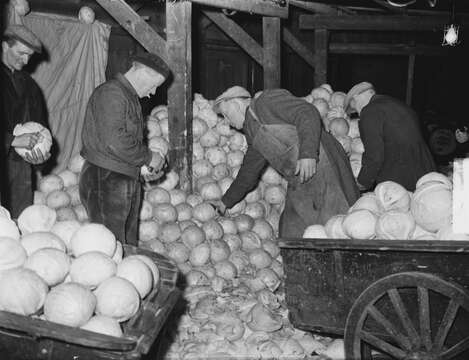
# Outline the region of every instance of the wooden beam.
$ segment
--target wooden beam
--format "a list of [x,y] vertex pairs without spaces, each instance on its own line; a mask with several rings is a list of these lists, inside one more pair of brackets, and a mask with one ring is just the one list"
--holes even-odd
[[407,78],[406,97],[406,101],[407,105],[411,106],[412,102],[413,84],[414,77],[415,59],[415,54],[410,54],[408,60],[408,67]]
[[389,31],[430,31],[434,30],[441,31],[448,21],[447,17],[408,16],[384,15],[365,15],[343,16],[319,15],[300,15],[299,20],[299,28],[303,30],[314,30],[319,28],[333,30],[366,30]]
[[191,0],[192,2],[203,5],[220,8],[228,9],[266,16],[278,17],[283,18],[288,18],[288,2],[280,0]]
[[443,56],[449,53],[448,49],[438,46],[419,45],[397,44],[366,43],[365,43],[331,43],[329,46],[330,53],[339,54],[346,54],[391,55],[408,55],[413,54],[417,55],[438,56]]
[[204,14],[220,28],[225,34],[231,38],[258,63],[262,66],[263,64],[263,50],[261,46],[248,34],[244,30],[244,29],[235,22],[219,12],[209,11],[204,11]]
[[291,6],[292,5],[307,11],[310,11],[316,13],[323,14],[336,15],[341,12],[354,15],[355,11],[347,9],[346,7],[326,5],[327,4],[313,2],[309,1],[294,0],[290,0],[289,2]]
[[96,0],[112,17],[136,39],[148,52],[155,53],[171,66],[171,65],[168,61],[166,46],[166,41],[148,24],[123,0]]
[[306,46],[299,40],[297,38],[291,31],[284,27],[283,30],[283,41],[289,46],[308,64],[313,68],[315,67],[315,62],[314,53]]
[[280,18],[268,17],[263,17],[263,61],[264,89],[280,88],[281,84],[281,22]]
[[314,84],[316,87],[327,82],[327,65],[328,59],[329,37],[329,31],[326,29],[317,29],[314,33],[314,47],[315,51],[314,53],[315,61]]
[[187,1],[166,1],[166,17],[167,49],[168,59],[173,68],[173,78],[168,91],[168,108],[170,152],[169,157],[171,168],[178,172],[181,184],[192,184],[192,97],[192,63],[191,46],[192,42],[191,31],[191,17],[192,3]]

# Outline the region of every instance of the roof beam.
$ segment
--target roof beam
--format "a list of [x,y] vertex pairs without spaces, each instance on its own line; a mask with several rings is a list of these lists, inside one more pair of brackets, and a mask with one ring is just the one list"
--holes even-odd
[[355,12],[344,7],[328,5],[322,3],[318,3],[309,1],[294,0],[290,0],[290,4],[299,8],[316,13],[322,14],[326,14],[335,15],[341,12],[350,14],[354,14]]
[[284,18],[288,18],[288,0],[190,0],[194,3],[219,8],[234,10],[267,16]]
[[138,14],[123,0],[95,0],[125,29],[149,52],[157,54],[167,63],[171,66],[171,65],[168,61],[168,57],[166,45],[166,41],[148,24],[144,21],[142,17]]
[[213,11],[204,11],[204,14],[220,28],[225,34],[231,38],[259,64],[263,67],[263,49],[250,35],[246,33],[244,29],[235,22],[221,13]]
[[408,55],[412,54],[419,55],[429,55],[440,56],[448,54],[448,49],[440,46],[417,45],[397,44],[373,43],[330,43],[329,48],[330,53],[337,54],[384,55]]
[[299,28],[303,30],[329,29],[330,30],[366,30],[389,31],[426,31],[441,30],[448,22],[448,17],[412,16],[380,15],[364,15],[344,16],[322,15],[300,15],[299,20]]

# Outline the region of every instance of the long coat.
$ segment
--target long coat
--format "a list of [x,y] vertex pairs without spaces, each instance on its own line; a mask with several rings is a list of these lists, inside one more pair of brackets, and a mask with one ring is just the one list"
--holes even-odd
[[32,204],[33,198],[32,175],[32,167],[17,154],[11,146],[13,139],[13,130],[16,125],[30,121],[38,122],[47,127],[47,110],[41,89],[26,71],[17,71],[11,72],[4,64],[0,62],[0,82],[1,86],[0,97],[0,130],[2,142],[1,147],[0,158],[0,189],[2,205],[6,206],[11,212],[13,217],[17,217],[24,207]]
[[359,125],[360,135],[364,145],[365,151],[362,158],[362,167],[358,177],[358,182],[367,188],[372,188],[379,182],[391,180],[400,184],[410,191],[415,190],[415,184],[422,175],[435,170],[436,166],[430,151],[423,138],[417,115],[411,108],[402,102],[389,96],[379,95],[374,95],[368,104],[361,110]]
[[[324,224],[331,216],[346,212],[351,204],[355,202],[359,195],[347,157],[340,145],[331,135],[323,131],[319,113],[314,107],[303,100],[295,97],[284,89],[265,90],[258,99],[253,100],[246,115],[246,120],[243,128],[248,144],[248,149],[237,177],[222,199],[227,208],[233,206],[255,187],[265,167],[270,165],[288,180],[288,186],[284,210],[281,217],[279,232],[281,237],[301,237],[306,227],[312,224]],[[302,185],[295,174],[297,159],[312,158],[317,159],[317,170],[315,175]]]

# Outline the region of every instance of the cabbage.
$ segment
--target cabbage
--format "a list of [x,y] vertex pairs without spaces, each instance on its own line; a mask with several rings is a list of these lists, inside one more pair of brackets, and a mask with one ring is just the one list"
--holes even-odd
[[73,261],[70,268],[70,275],[72,281],[83,285],[93,289],[99,285],[103,281],[115,275],[117,270],[117,265],[110,257],[101,252],[95,251],[90,251],[82,254]]
[[43,248],[33,253],[25,262],[24,267],[34,271],[50,286],[54,286],[62,282],[63,282],[69,271],[70,267],[70,258],[63,251],[53,248]]
[[29,269],[21,268],[15,268],[1,272],[0,273],[0,310],[7,311],[23,315],[30,315],[35,313],[43,306],[47,293],[48,289],[47,285],[42,278],[33,271]]
[[50,321],[65,325],[76,327],[84,325],[92,316],[96,306],[96,298],[90,290],[84,286],[73,282],[61,284],[53,288],[48,294],[44,304],[44,314],[46,319]]
[[140,304],[140,299],[139,294],[133,284],[129,281],[123,278],[117,277],[112,277],[101,283],[95,291],[96,299],[97,297],[96,314],[98,315],[102,315],[114,318],[118,321],[121,322],[128,320],[138,311]]
[[102,334],[117,337],[123,336],[122,330],[118,321],[112,318],[100,315],[96,315],[91,318],[87,323],[81,326],[81,329],[91,331]]

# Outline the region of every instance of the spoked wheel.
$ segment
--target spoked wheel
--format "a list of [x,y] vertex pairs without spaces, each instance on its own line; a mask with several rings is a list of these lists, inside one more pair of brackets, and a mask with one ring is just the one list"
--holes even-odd
[[356,300],[348,316],[345,331],[345,352],[347,360],[360,360],[370,346],[374,354],[379,353],[379,360],[385,356],[389,359],[420,360],[469,359],[468,355],[463,353],[469,349],[469,297],[466,291],[461,287],[430,274],[415,272],[407,272],[391,275],[379,280],[368,287]]

